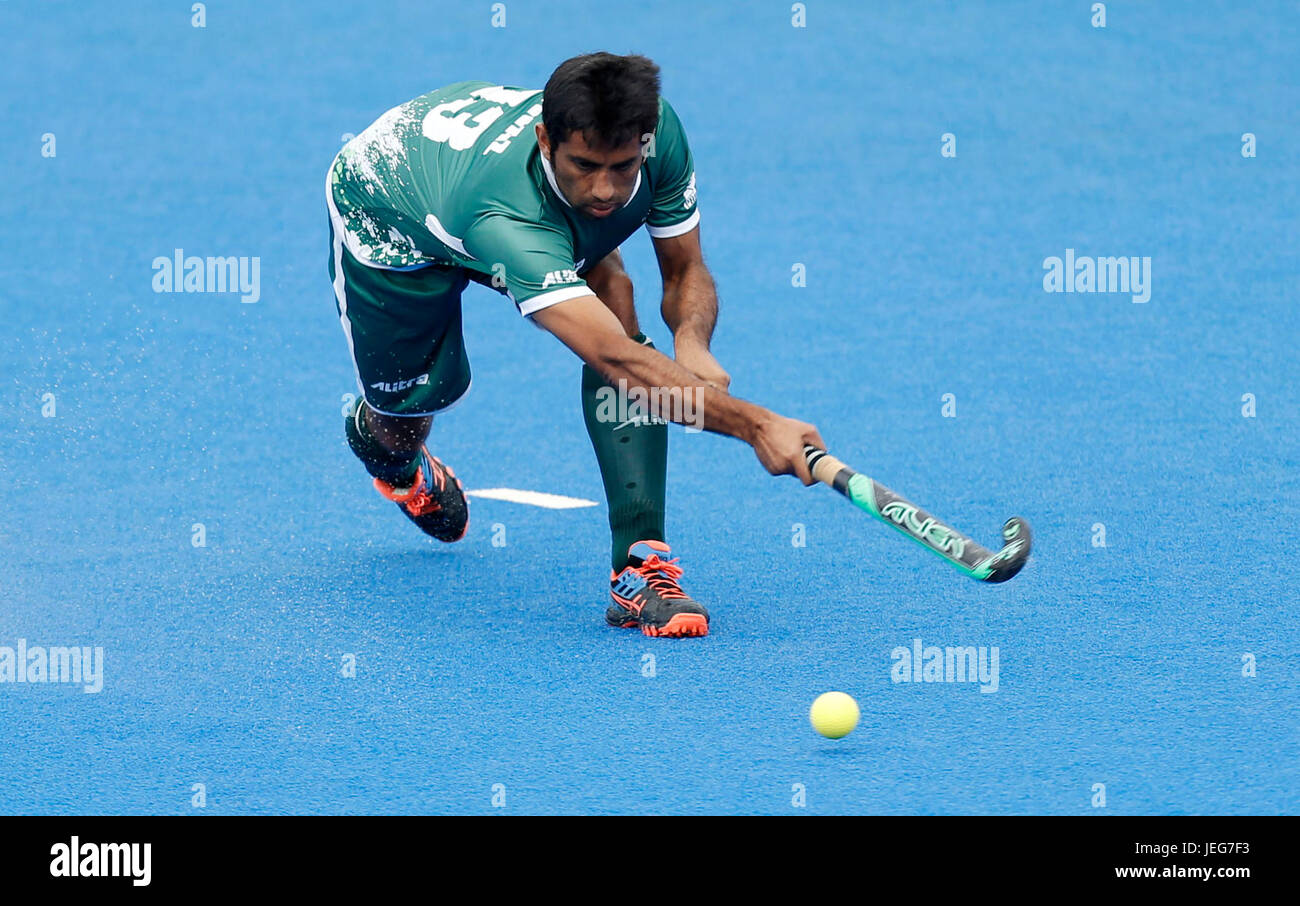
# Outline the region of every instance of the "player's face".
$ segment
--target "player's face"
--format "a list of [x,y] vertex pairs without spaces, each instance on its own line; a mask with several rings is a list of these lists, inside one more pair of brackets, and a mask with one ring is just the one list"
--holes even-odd
[[614,148],[588,145],[582,133],[574,132],[561,144],[551,147],[550,161],[559,187],[571,205],[591,218],[607,217],[630,200],[643,157],[640,143],[634,139],[622,146]]

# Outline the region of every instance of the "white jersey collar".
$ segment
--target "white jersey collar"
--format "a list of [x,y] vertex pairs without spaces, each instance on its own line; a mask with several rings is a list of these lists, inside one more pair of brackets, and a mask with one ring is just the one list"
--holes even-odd
[[546,155],[539,146],[538,151],[546,178],[558,198],[567,206],[572,208],[572,206],[565,197],[558,186],[550,163]]

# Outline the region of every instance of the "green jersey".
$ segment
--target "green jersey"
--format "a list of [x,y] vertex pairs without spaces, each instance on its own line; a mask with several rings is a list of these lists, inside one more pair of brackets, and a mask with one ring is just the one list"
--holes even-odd
[[330,169],[327,191],[334,228],[353,257],[368,267],[395,270],[415,269],[437,264],[461,267],[508,294],[524,315],[590,292],[580,276],[623,242],[644,223],[654,238],[688,233],[698,222],[693,161],[683,128],[671,106],[660,98],[659,119],[628,203],[605,218],[592,218],[577,212],[561,194],[548,161],[540,153],[534,128],[542,113],[542,92],[468,80],[431,92],[388,111],[341,150]]

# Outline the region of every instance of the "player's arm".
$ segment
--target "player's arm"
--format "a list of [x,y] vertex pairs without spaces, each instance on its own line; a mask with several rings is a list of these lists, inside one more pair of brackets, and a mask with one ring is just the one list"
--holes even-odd
[[662,317],[673,333],[675,355],[678,363],[720,390],[728,390],[731,376],[719,365],[710,350],[710,345],[717,318],[718,304],[715,284],[703,260],[698,226],[685,233],[669,237],[652,239],[663,283]]
[[[702,419],[703,429],[735,437],[748,442],[769,474],[795,474],[805,485],[813,483],[803,450],[807,442],[825,448],[814,426],[785,417],[701,383],[700,378],[656,350],[629,339],[615,314],[596,296],[590,293],[551,305],[531,313],[533,321],[557,337],[579,357],[613,384],[623,379],[629,387],[658,388],[665,393],[647,395],[655,407],[664,397],[695,400],[694,415]],[[654,411],[658,417],[684,422],[683,411]]]
[[717,293],[701,253],[695,167],[685,131],[674,109],[665,99],[660,98],[660,121],[656,129],[653,154],[648,155],[646,165],[655,188],[651,208],[647,215],[646,228],[653,240],[663,281],[662,316],[673,332],[676,361],[720,390],[729,389],[730,377],[711,354],[710,344],[718,313]]

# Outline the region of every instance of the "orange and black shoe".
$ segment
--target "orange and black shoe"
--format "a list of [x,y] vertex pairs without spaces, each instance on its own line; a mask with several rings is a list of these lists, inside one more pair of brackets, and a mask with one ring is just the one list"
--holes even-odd
[[399,508],[425,533],[443,542],[453,542],[465,537],[468,525],[468,502],[460,483],[450,468],[431,455],[426,447],[422,447],[419,465],[414,483],[410,488],[398,489],[378,478],[374,479],[374,485],[381,495],[398,504]]
[[708,635],[709,617],[704,607],[687,596],[678,583],[683,571],[666,543],[654,539],[635,542],[628,550],[629,565],[617,574],[611,573],[611,605],[607,608],[606,619],[611,626],[627,628],[638,627],[647,637],[687,637]]

